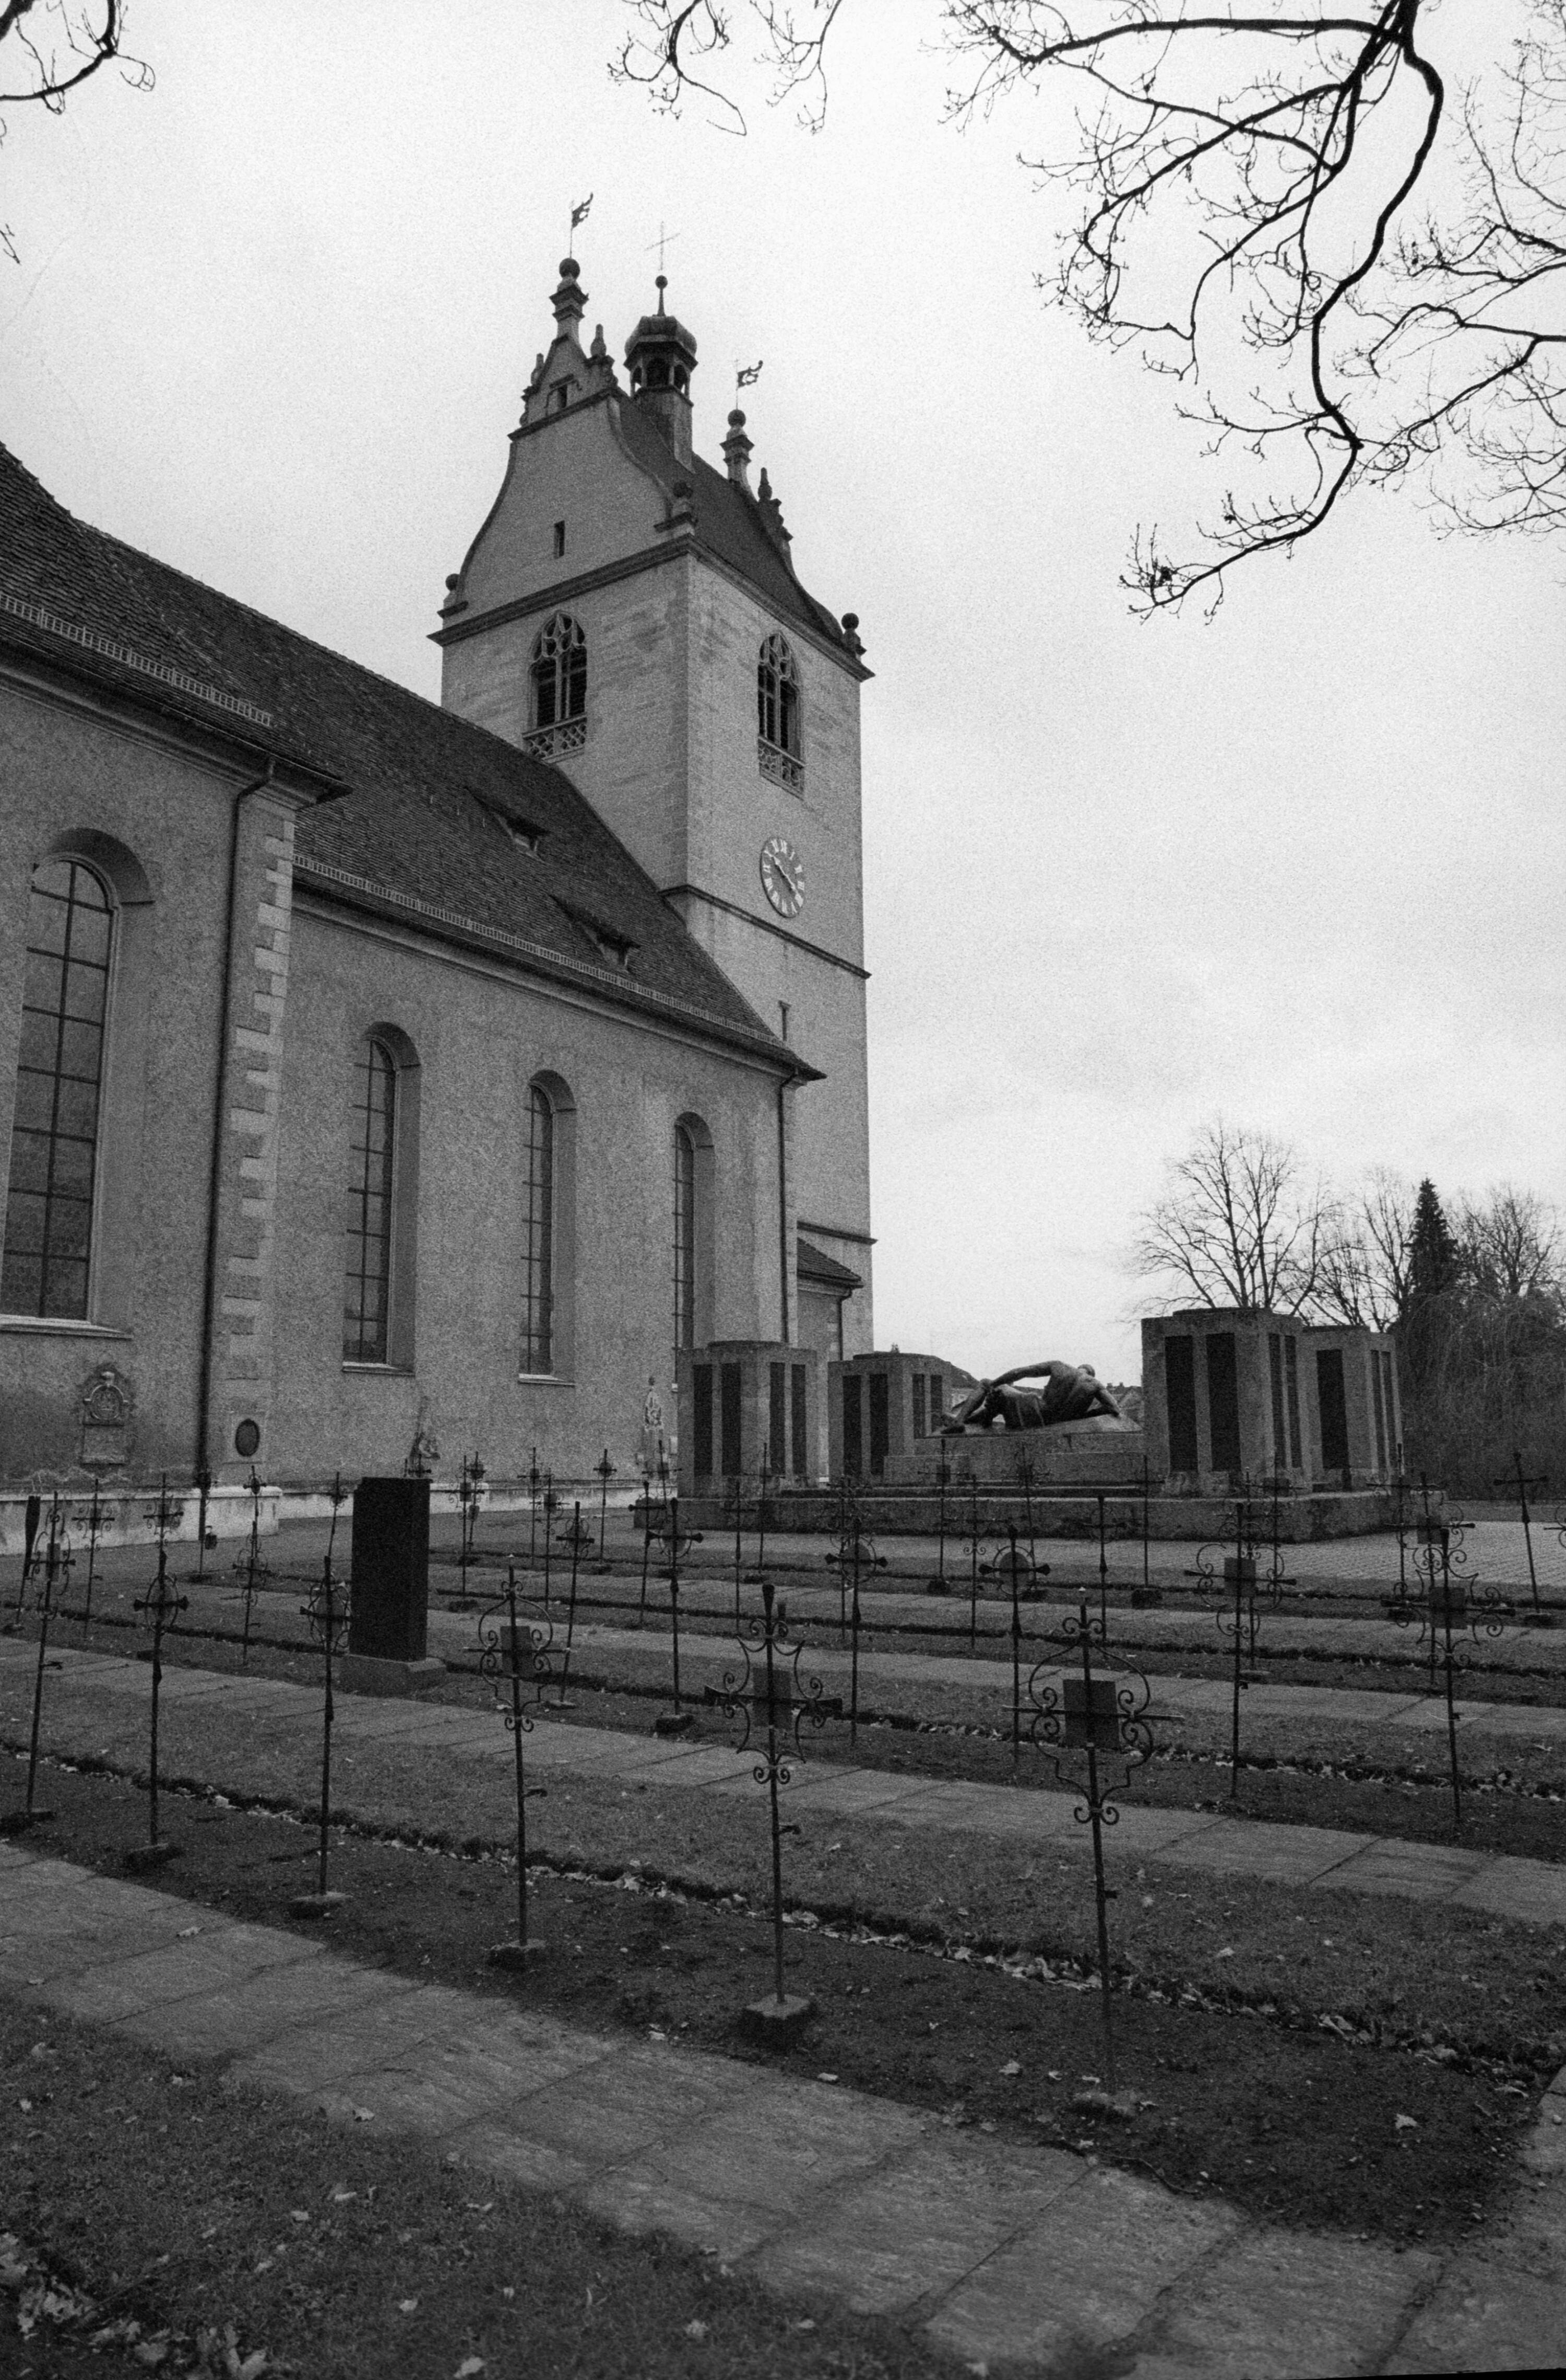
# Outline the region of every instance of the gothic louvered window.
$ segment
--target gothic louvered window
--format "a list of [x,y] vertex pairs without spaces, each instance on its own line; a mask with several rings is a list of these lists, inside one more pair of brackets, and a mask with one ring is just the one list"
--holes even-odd
[[383,1364],[389,1360],[397,1094],[396,1064],[390,1050],[378,1039],[369,1036],[361,1045],[356,1070],[350,1168],[347,1194],[344,1361]]
[[799,685],[795,660],[785,639],[776,632],[767,638],[760,649],[758,669],[759,735],[761,741],[796,760],[800,758]]
[[568,614],[552,614],[534,641],[531,663],[531,727],[543,730],[586,715],[587,650],[584,630]]
[[86,1318],[114,912],[108,892],[95,872],[78,861],[63,858],[44,862],[33,872],[28,913],[26,971],[0,1285],[0,1311],[35,1318]]
[[522,1327],[521,1369],[524,1374],[543,1375],[552,1371],[553,1233],[555,1130],[553,1108],[546,1092],[536,1083],[529,1091],[525,1266]]
[[676,1125],[674,1138],[674,1309],[676,1347],[688,1349],[696,1344],[696,1146],[691,1131],[684,1123]]

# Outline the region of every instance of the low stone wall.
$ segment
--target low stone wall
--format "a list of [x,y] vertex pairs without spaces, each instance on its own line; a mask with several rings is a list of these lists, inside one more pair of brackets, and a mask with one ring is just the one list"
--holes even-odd
[[[100,1548],[154,1546],[157,1542],[158,1485],[117,1486],[111,1482],[99,1488]],[[91,1484],[42,1489],[36,1554],[46,1546],[53,1499],[57,1491],[62,1518],[72,1550],[80,1555],[88,1544],[93,1489]],[[213,1487],[208,1495],[206,1519],[208,1532],[224,1541],[248,1537],[254,1510],[250,1494],[241,1487]],[[27,1491],[0,1492],[0,1555],[22,1555],[26,1546]],[[168,1542],[196,1543],[200,1523],[200,1497],[194,1489],[170,1488],[169,1509],[179,1515],[167,1531]],[[276,1532],[285,1492],[277,1487],[263,1487],[261,1494],[260,1532],[267,1536]]]
[[[985,1538],[1002,1537],[1010,1527],[1026,1536],[1031,1513],[1032,1534],[1038,1538],[1097,1538],[1099,1493],[1034,1489],[1030,1500],[1019,1490],[981,1488],[977,1500],[978,1534]],[[1286,1542],[1329,1540],[1386,1531],[1394,1525],[1393,1500],[1389,1491],[1376,1489],[1346,1493],[1323,1490],[1281,1500],[1279,1535]],[[1148,1535],[1155,1541],[1220,1540],[1233,1532],[1233,1504],[1226,1497],[1152,1495],[1146,1505]],[[913,1488],[871,1488],[861,1485],[856,1496],[862,1524],[870,1536],[935,1536],[941,1526],[938,1494]],[[835,1487],[775,1491],[767,1498],[767,1528],[781,1533],[834,1535],[840,1525],[841,1496]],[[681,1524],[707,1531],[734,1529],[733,1499],[698,1496],[680,1501]],[[1112,1536],[1140,1538],[1144,1509],[1141,1494],[1105,1488],[1106,1515]],[[971,1494],[953,1487],[946,1496],[946,1535],[950,1540],[970,1534],[973,1512]],[[746,1497],[742,1525],[749,1532],[757,1527],[757,1499]]]

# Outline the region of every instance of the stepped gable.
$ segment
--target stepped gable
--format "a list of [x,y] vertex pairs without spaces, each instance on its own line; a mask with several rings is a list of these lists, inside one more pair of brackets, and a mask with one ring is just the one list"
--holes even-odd
[[[0,446],[0,646],[18,648],[140,702],[176,712],[315,772],[328,799],[298,819],[296,863],[308,880],[313,862],[399,899],[453,911],[456,919],[410,918],[421,934],[460,937],[459,919],[526,941],[626,1004],[673,1002],[801,1074],[809,1071],[770,1032],[567,778],[517,747],[192,578],[78,521]],[[132,652],[131,662],[59,632],[62,625]],[[8,607],[6,597],[49,614],[59,625],[42,625]],[[333,895],[353,903],[357,888],[332,885]]]

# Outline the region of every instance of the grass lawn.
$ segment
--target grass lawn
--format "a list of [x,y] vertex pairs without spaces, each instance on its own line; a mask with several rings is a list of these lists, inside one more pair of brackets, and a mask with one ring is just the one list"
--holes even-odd
[[[1444,1730],[1373,1725],[1309,1713],[1254,1716],[1242,1697],[1242,1791],[1232,1798],[1228,1712],[1177,1713],[1160,1706],[1158,1670],[1148,1670],[1159,1755],[1136,1780],[1135,1797],[1156,1806],[1220,1805],[1262,1819],[1446,1842],[1453,1836]],[[1004,1783],[1013,1778],[1010,1687],[867,1677],[862,1681],[860,1733],[851,1754],[845,1727],[833,1726],[819,1742],[822,1756],[899,1772]],[[1559,1862],[1566,1852],[1566,1742],[1536,1742],[1462,1719],[1458,1750],[1465,1794],[1462,1842],[1472,1849]],[[571,1666],[577,1723],[644,1731],[668,1694],[668,1639],[650,1633],[646,1649],[579,1647]],[[270,1594],[257,1604],[257,1633],[248,1665],[254,1673],[316,1683],[320,1660],[303,1643],[297,1597]],[[212,1590],[191,1617],[224,1636],[182,1628],[168,1640],[167,1658],[233,1670],[241,1661],[228,1589]],[[127,1587],[95,1598],[92,1648],[123,1657],[132,1645]],[[1462,1680],[1458,1694],[1503,1700],[1522,1694],[1558,1705],[1560,1681],[1506,1676]],[[1392,1676],[1359,1665],[1336,1682],[1412,1694],[1428,1690],[1425,1668]],[[726,1656],[699,1654],[695,1632],[686,1642],[681,1671],[688,1689],[720,1677]],[[444,1700],[487,1702],[476,1672],[454,1666],[441,1693]],[[1181,1673],[1229,1678],[1221,1652],[1179,1661]],[[1026,1745],[1018,1773],[1024,1781],[1050,1781],[1041,1756]],[[1261,1683],[1301,1683],[1262,1662],[1255,1673]],[[1033,1606],[1027,1622],[1042,1634],[1059,1617]],[[1050,1653],[1037,1641],[1025,1649],[1025,1671]],[[81,1628],[67,1623],[58,1633],[67,1645],[81,1642]],[[983,1649],[988,1659],[1006,1657],[1006,1643],[999,1637]],[[835,1629],[812,1641],[836,1654]]]

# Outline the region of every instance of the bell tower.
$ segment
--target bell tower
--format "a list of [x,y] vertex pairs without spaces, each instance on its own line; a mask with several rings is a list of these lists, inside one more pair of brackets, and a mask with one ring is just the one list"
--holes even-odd
[[578,335],[587,303],[575,260],[564,259],[552,299],[556,334],[529,377],[500,492],[440,607],[443,703],[564,770],[767,1026],[823,1077],[786,1093],[779,1136],[796,1267],[782,1336],[850,1356],[872,1346],[859,735],[859,689],[868,677],[855,614],[835,617],[801,585],[779,501],[764,468],[750,486],[751,439],[738,406],[729,414],[719,468],[697,453],[692,393],[698,340],[665,304],[666,276],[625,344],[623,387],[600,330],[586,351]]

